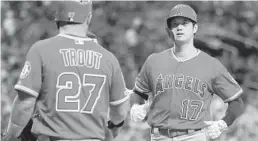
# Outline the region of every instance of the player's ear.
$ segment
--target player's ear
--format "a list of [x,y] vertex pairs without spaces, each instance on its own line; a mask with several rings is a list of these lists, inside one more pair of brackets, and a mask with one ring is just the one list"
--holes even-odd
[[195,35],[198,29],[198,24],[197,23],[193,23],[193,31]]

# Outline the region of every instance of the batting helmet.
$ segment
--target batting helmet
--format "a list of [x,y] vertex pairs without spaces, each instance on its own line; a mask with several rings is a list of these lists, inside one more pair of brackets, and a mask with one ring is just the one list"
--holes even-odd
[[59,21],[75,23],[83,23],[88,16],[92,11],[92,1],[90,0],[77,0],[69,1],[66,0],[62,1],[55,1],[53,2],[55,7],[56,12],[55,15],[55,21]]
[[169,27],[170,28],[169,24],[172,19],[176,17],[183,17],[188,18],[192,21],[196,23],[197,21],[197,15],[193,8],[192,8],[188,5],[183,4],[179,4],[175,6],[170,10],[169,16],[166,20],[168,28]]

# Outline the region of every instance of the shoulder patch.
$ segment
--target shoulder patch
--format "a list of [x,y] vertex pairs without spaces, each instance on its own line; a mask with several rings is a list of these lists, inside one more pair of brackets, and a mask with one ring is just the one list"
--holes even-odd
[[22,70],[21,74],[20,75],[20,79],[24,79],[27,75],[28,77],[29,72],[30,74],[31,69],[31,65],[29,61],[26,61]]

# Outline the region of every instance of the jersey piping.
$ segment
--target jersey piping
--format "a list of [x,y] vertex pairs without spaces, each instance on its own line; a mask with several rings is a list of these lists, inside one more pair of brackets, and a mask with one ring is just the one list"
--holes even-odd
[[171,51],[172,55],[175,59],[176,60],[179,62],[184,62],[192,59],[199,55],[200,51],[201,52],[198,48],[197,50],[197,53],[193,56],[184,60],[179,59],[174,53],[175,47],[174,47],[170,49],[172,50]]
[[118,105],[123,103],[128,100],[130,96],[127,96],[122,99],[115,101],[110,102],[111,105]]
[[27,87],[20,85],[15,85],[15,87],[14,88],[21,91],[28,93],[36,97],[39,95],[37,92]]
[[243,90],[244,89],[240,89],[239,91],[232,96],[228,98],[225,100],[223,101],[226,103],[230,101],[233,101],[234,100],[242,94]]
[[71,39],[75,40],[88,41],[92,41],[93,39],[85,37],[86,38],[80,37],[78,37],[66,34],[61,33],[56,36],[59,36]]
[[139,92],[146,93],[151,92],[149,90],[142,87],[141,86],[140,82],[137,81],[135,84],[136,91],[137,89]]

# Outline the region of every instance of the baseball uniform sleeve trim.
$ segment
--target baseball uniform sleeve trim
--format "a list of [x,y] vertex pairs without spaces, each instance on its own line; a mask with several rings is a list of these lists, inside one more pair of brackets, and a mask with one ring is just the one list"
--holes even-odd
[[30,94],[36,97],[38,97],[38,95],[39,95],[36,91],[32,90],[31,89],[21,85],[15,85],[14,89],[15,88],[17,90],[19,90]]
[[225,100],[224,99],[224,103],[226,103],[230,101],[232,101],[240,96],[243,92],[242,87],[237,93],[230,97]]
[[151,92],[147,89],[145,89],[141,87],[139,82],[136,82],[135,85],[135,89],[140,92],[142,93],[146,93]]
[[115,101],[110,102],[111,105],[118,105],[123,103],[129,99],[130,97],[130,95],[128,95],[122,99]]
[[134,88],[134,93],[138,95],[144,99],[144,100],[148,100],[148,94],[142,93],[138,91],[135,89]]

